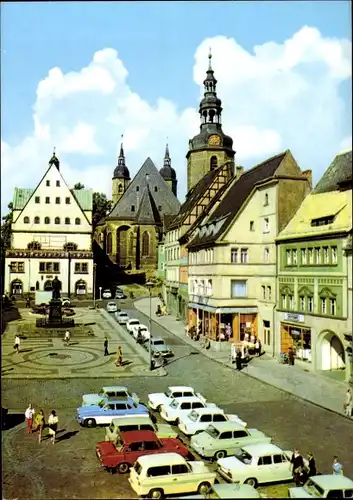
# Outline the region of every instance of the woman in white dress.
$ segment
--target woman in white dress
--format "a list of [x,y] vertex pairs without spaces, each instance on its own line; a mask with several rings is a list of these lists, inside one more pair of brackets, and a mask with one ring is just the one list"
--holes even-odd
[[55,444],[55,441],[58,424],[58,418],[55,410],[52,410],[48,420],[49,433],[51,436],[52,443]]

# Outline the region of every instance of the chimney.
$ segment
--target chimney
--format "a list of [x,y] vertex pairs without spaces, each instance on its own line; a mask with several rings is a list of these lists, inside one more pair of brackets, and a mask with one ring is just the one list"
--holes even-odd
[[238,178],[242,175],[244,171],[244,167],[239,165],[236,165],[236,177]]
[[302,175],[307,178],[309,182],[310,190],[312,190],[312,170],[306,170],[302,172]]

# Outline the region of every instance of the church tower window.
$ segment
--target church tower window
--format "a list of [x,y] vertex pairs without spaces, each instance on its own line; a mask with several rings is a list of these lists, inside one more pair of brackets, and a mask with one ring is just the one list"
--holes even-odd
[[119,184],[118,188],[118,192],[120,195],[123,191],[123,187],[122,184]]
[[142,257],[147,257],[149,254],[149,236],[148,232],[144,232],[142,238]]
[[218,164],[217,158],[216,156],[212,156],[210,160],[210,170],[215,170],[217,168]]

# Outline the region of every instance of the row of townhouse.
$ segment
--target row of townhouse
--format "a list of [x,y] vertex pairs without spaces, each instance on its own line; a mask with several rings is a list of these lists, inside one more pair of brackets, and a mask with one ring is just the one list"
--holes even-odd
[[[164,243],[164,287],[165,299],[172,314],[176,314],[190,326],[200,324],[204,334],[208,335],[215,348],[221,348],[220,335],[225,325],[232,326],[232,341],[242,341],[246,335],[259,337],[265,350],[274,356],[287,351],[290,346],[296,346],[297,357],[314,370],[346,369],[346,378],[350,377],[350,358],[352,351],[352,242],[352,151],[337,155],[313,191],[311,184],[311,171],[301,171],[289,150],[245,172],[241,169],[218,190],[216,200],[210,199],[206,210],[200,207],[199,199],[186,200],[178,216],[168,228]],[[208,193],[207,175],[193,188]],[[217,173],[213,172],[213,178],[217,180]],[[192,213],[200,216],[189,217]]]

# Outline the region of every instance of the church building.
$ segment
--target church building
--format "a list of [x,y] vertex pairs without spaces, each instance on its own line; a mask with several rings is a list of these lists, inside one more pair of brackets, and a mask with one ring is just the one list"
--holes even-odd
[[151,159],[147,158],[132,181],[131,180],[124,153],[123,144],[121,144],[120,152],[117,165],[114,171],[112,182],[112,196],[114,205],[111,212],[96,226],[95,239],[109,257],[112,263],[118,265],[122,269],[155,271],[157,267],[158,253],[158,245],[163,235],[163,229],[165,218],[174,216],[178,213],[180,206],[177,196],[177,180],[175,171],[172,167],[168,144],[166,147],[163,166],[159,171]]

